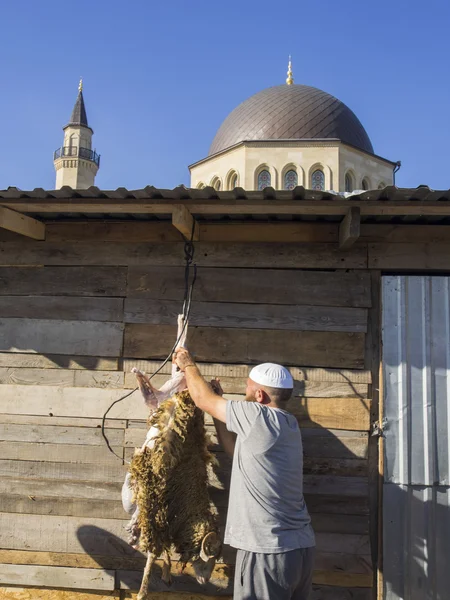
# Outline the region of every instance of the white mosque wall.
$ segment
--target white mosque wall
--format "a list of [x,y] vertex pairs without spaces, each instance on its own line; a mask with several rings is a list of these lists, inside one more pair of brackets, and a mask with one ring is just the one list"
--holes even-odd
[[[371,188],[378,187],[380,183],[392,184],[392,164],[337,142],[247,142],[191,166],[191,187],[196,188],[210,185],[216,189],[229,190],[238,186],[248,190],[258,190],[258,175],[263,170],[270,172],[270,185],[276,189],[285,189],[285,174],[292,169],[297,173],[298,184],[312,189],[312,174],[319,169],[324,173],[324,189],[345,192],[345,173],[351,174],[354,189],[362,189],[363,178],[369,182]],[[237,179],[233,178],[233,173],[237,173]]]
[[[363,184],[363,180],[366,179],[367,189],[377,189],[393,183],[393,171],[394,165],[374,156],[369,155],[349,146],[341,145],[339,156],[339,191],[349,191],[366,189]],[[345,190],[345,178],[347,174],[351,177],[353,185],[353,190]]]

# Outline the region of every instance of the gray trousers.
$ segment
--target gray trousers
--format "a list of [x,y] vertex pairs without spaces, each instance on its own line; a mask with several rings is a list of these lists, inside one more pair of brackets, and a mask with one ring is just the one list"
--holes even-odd
[[302,548],[279,554],[268,554],[248,552],[243,550],[238,550],[236,564],[233,600],[308,600],[312,583],[315,547],[310,548]]

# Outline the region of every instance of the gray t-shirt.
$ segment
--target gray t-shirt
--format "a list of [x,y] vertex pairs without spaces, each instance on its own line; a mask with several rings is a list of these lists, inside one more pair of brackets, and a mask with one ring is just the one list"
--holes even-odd
[[303,455],[301,434],[296,418],[286,411],[247,401],[227,401],[226,424],[228,430],[237,434],[232,470],[228,513],[224,542],[236,548],[257,553],[278,553],[315,546],[314,534],[303,495]]

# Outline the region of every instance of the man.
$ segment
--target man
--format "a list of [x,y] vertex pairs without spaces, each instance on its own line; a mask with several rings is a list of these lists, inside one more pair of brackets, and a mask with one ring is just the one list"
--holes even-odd
[[177,348],[173,360],[185,374],[189,392],[196,405],[214,418],[219,439],[223,447],[233,458],[228,514],[224,542],[238,549],[237,554],[233,600],[307,600],[311,588],[315,539],[303,495],[302,467],[303,463],[301,435],[296,418],[284,410],[293,390],[293,380],[288,370],[280,365],[266,363],[251,369],[247,384],[245,401],[228,401],[221,396],[222,391],[217,382],[211,382],[214,391],[203,378],[191,355],[183,348]]

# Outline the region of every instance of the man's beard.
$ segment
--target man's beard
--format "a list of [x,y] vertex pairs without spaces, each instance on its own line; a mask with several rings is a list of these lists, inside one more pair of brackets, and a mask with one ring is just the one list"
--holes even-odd
[[254,393],[250,393],[245,396],[244,400],[248,402],[256,402],[256,399]]

